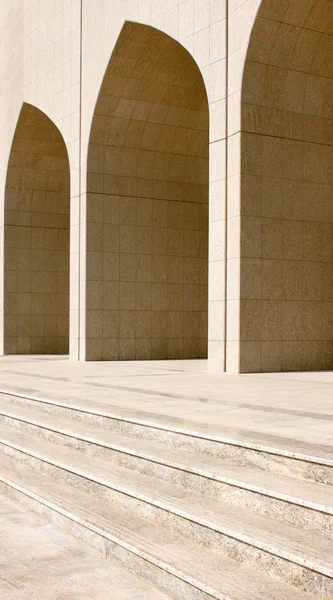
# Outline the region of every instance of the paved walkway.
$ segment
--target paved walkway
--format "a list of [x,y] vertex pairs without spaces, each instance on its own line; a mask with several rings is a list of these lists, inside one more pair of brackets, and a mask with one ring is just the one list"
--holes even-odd
[[0,600],[170,600],[170,597],[114,563],[105,560],[95,552],[59,531],[32,513],[26,511],[0,494]]
[[34,397],[48,398],[63,404],[78,404],[106,413],[113,413],[134,419],[159,422],[169,427],[190,429],[219,436],[236,435],[258,440],[291,444],[295,450],[305,450],[307,445],[320,448],[327,453],[333,450],[333,372],[261,374],[257,375],[229,375],[208,373],[208,361],[200,360],[129,362],[109,362],[79,363],[60,357],[0,356],[0,391],[8,391]]

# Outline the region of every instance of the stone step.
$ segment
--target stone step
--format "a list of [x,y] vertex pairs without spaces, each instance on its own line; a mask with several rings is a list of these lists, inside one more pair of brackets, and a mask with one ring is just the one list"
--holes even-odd
[[318,444],[312,444],[270,435],[259,435],[254,432],[244,431],[226,425],[223,429],[195,421],[172,418],[168,415],[155,414],[131,409],[125,406],[113,406],[111,402],[103,402],[97,398],[82,401],[71,399],[50,399],[5,391],[0,394],[0,399],[7,403],[37,410],[44,413],[66,418],[70,420],[83,423],[86,427],[97,426],[103,429],[141,439],[156,441],[169,447],[180,448],[189,452],[197,452],[222,458],[228,458],[255,466],[262,470],[292,478],[303,479],[333,486],[333,460],[331,448]]
[[0,400],[0,422],[24,432],[76,450],[103,460],[115,462],[120,465],[163,480],[179,484],[188,489],[192,489],[234,505],[276,518],[305,529],[329,536],[333,535],[333,490],[328,486],[275,474],[262,470],[255,466],[230,459],[225,459],[172,447],[161,444],[153,440],[141,439],[109,431],[93,425],[88,426],[79,421],[72,421],[58,415],[53,415]]
[[0,600],[109,600],[113,598],[117,600],[171,600],[171,596],[114,561],[106,560],[87,545],[62,532],[43,518],[5,496],[0,490],[0,562],[1,566],[0,585]]
[[311,594],[273,578],[255,568],[249,567],[195,542],[159,523],[148,521],[137,514],[84,491],[76,489],[4,456],[0,456],[0,490],[50,521],[60,528],[95,548],[108,558],[115,560],[153,583],[178,600],[312,600],[319,597],[323,600],[328,600],[330,591],[320,575],[315,583]]
[[20,462],[79,490],[87,491],[107,502],[111,501],[121,508],[126,508],[141,517],[164,525],[198,543],[219,551],[264,571],[289,583],[295,583],[310,593],[320,576],[329,586],[329,580],[333,575],[333,542],[317,535],[250,511],[235,507],[193,491],[114,464],[21,432],[3,425],[0,429],[0,451]]

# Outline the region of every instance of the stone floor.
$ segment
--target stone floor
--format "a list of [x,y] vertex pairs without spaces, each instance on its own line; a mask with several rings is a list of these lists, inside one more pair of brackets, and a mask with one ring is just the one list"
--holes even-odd
[[175,429],[181,429],[185,424],[188,429],[225,437],[231,432],[234,439],[236,433],[258,441],[275,441],[286,444],[291,440],[295,451],[308,445],[318,445],[330,452],[333,445],[333,372],[315,372],[237,375],[216,374],[208,372],[208,363],[204,360],[81,363],[70,361],[67,357],[25,356],[8,356],[0,358],[0,391],[9,391],[33,397],[48,398],[64,404],[75,404],[76,399],[101,411],[114,412],[137,420],[152,419]]
[[62,533],[36,515],[26,511],[0,494],[0,600],[166,600],[170,597],[122,567],[104,559],[94,551]]

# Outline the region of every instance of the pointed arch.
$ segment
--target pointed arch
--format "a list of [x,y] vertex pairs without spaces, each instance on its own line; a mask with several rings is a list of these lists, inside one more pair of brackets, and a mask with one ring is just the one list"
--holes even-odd
[[69,345],[69,251],[70,203],[70,176],[69,161],[65,142],[58,128],[41,110],[25,102],[21,110],[15,131],[8,164],[5,193],[5,204],[4,261],[5,265],[4,294],[4,354],[67,354]]
[[207,357],[208,274],[208,190],[209,116],[207,95],[201,73],[193,58],[182,45],[167,35],[147,25],[126,22],[122,30],[106,71],[94,112],[88,152],[87,189],[86,353],[88,360],[145,359]]

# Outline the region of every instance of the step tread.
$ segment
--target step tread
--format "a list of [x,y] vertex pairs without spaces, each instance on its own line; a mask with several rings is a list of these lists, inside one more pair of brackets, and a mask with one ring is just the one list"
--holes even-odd
[[275,474],[248,464],[243,464],[231,459],[224,459],[196,452],[191,452],[146,439],[132,437],[55,415],[51,415],[34,409],[14,405],[2,400],[0,404],[0,414],[66,435],[109,448],[209,478],[245,488],[255,492],[298,504],[333,515],[333,489],[322,484]]
[[152,563],[220,600],[281,600],[314,600],[311,595],[289,585],[269,577],[253,568],[245,566],[228,557],[224,557],[219,553],[198,545],[178,534],[159,524],[149,522],[136,514],[134,518],[132,512],[114,505],[80,490],[75,489],[18,463],[6,457],[0,456],[0,480],[72,519],[91,530],[119,544]]
[[[49,392],[47,397],[32,393],[28,394],[19,389],[4,389],[0,390],[0,396],[16,396],[20,398],[43,403],[66,409],[74,410],[127,422],[192,436],[211,441],[231,444],[275,454],[293,457],[333,467],[332,447],[274,435],[237,427],[230,421],[224,418],[223,426],[205,423],[189,418],[185,420],[159,411],[151,412],[136,408],[140,405],[137,396],[132,397],[129,391],[127,397],[128,401],[125,405],[122,397],[118,404],[115,394],[116,390],[108,386],[112,392],[112,402],[109,396],[108,398],[88,396],[83,402],[80,398],[63,396]],[[161,397],[156,397],[157,402]],[[305,413],[304,418],[308,418]]]
[[217,531],[260,549],[329,576],[333,576],[333,541],[296,527],[244,509],[230,505],[172,483],[159,480],[147,475],[83,454],[79,452],[1,425],[0,430],[0,442],[61,468],[153,505],[201,525]]

